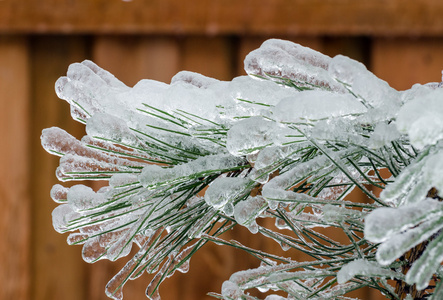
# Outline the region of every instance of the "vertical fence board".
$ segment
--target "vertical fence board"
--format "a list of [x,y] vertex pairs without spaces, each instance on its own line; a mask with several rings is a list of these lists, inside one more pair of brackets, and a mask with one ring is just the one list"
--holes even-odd
[[29,111],[29,64],[26,39],[22,37],[0,37],[0,100],[2,109],[0,111],[0,135],[2,139],[2,146],[0,150],[0,163],[2,170],[0,174],[0,231],[2,235],[2,241],[0,245],[0,281],[3,285],[0,289],[0,299],[9,299],[24,300],[29,298],[30,270],[30,225],[29,221],[30,215],[30,201],[28,173],[29,169],[29,159],[28,155],[29,143],[28,123]]
[[395,38],[391,39],[379,38],[373,41],[372,68],[375,74],[386,81],[393,87],[401,90],[410,88],[414,83],[440,82],[441,78],[441,71],[443,68],[443,39],[431,38]]
[[[126,84],[132,86],[140,80],[149,78],[165,82],[169,82],[172,76],[178,72],[179,66],[179,47],[176,39],[171,37],[112,36],[99,36],[94,39],[93,54],[93,60],[100,66],[109,71]],[[91,268],[89,294],[89,299],[107,299],[104,293],[104,289],[106,284],[123,266],[127,259],[123,258],[117,262],[101,261],[95,264]],[[144,275],[133,282],[128,282],[125,287],[124,292],[125,299],[136,299],[143,298],[144,293],[150,279],[148,275]],[[179,299],[175,297],[169,297],[169,289],[163,299]],[[95,183],[93,188],[97,189],[101,183]]]
[[58,77],[65,75],[68,65],[73,62],[83,60],[86,56],[86,43],[81,37],[61,37],[53,36],[36,38],[32,46],[32,92],[33,90],[31,124],[31,150],[32,167],[31,174],[31,189],[33,197],[32,220],[32,249],[33,269],[32,300],[54,300],[58,299],[71,300],[80,300],[85,299],[85,264],[81,258],[81,248],[77,246],[67,246],[66,241],[66,235],[61,235],[54,231],[52,225],[51,212],[56,206],[50,198],[49,193],[53,184],[58,183],[54,173],[59,162],[59,158],[45,152],[40,144],[41,129],[57,125],[78,138],[83,135],[84,130],[82,125],[73,121],[69,113],[69,104],[57,98],[54,89],[54,84]]
[[[178,276],[174,279],[179,286],[179,290],[183,291],[187,300],[196,299],[214,299],[204,295],[208,292],[220,292],[223,281],[228,279],[231,274],[236,271],[253,267],[254,260],[244,254],[244,253],[227,246],[221,246],[211,243],[207,243],[192,259],[189,273],[184,276]],[[195,72],[221,80],[230,80],[235,76],[236,72],[235,41],[227,37],[216,37],[212,38],[204,37],[188,37],[183,41],[182,50],[181,69]],[[221,237],[227,240],[234,239],[244,242],[245,232],[240,230],[236,230],[226,233]],[[174,299],[181,298],[179,293]],[[175,283],[171,279],[171,285]]]
[[234,47],[233,42],[230,38],[226,37],[188,37],[183,40],[181,51],[181,57],[180,66],[182,70],[193,71],[209,77],[212,77],[221,80],[231,80],[235,73]]

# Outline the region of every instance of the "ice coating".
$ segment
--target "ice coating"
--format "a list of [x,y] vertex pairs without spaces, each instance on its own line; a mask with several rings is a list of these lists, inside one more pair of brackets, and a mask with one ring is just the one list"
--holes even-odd
[[213,155],[198,158],[188,163],[178,165],[172,168],[164,168],[157,165],[149,165],[145,166],[139,178],[139,180],[143,186],[149,188],[162,185],[168,182],[171,183],[171,182],[185,180],[191,176],[197,177],[206,175],[204,173],[219,172],[226,170],[234,169],[237,167],[245,163],[243,158],[222,154],[220,155]]
[[365,214],[357,210],[348,209],[341,207],[339,207],[335,205],[327,204],[322,208],[323,212],[323,217],[325,221],[330,222],[337,222],[339,223],[349,219],[361,219],[363,218]]
[[89,136],[93,137],[97,137],[120,142],[126,144],[137,146],[139,145],[139,141],[135,136],[133,132],[131,132],[126,123],[121,119],[117,117],[104,113],[96,113],[87,121],[86,126],[86,131]]
[[439,146],[438,148],[429,150],[427,155],[421,159],[415,161],[404,169],[402,173],[398,177],[395,182],[388,185],[381,194],[381,197],[384,201],[392,203],[397,206],[413,204],[422,201],[426,196],[429,190],[434,187],[441,191],[443,188],[441,173],[443,153]]
[[244,178],[230,177],[220,177],[213,181],[208,188],[205,194],[205,200],[208,204],[216,209],[220,209],[224,207],[229,201],[236,199],[244,195],[249,191],[251,183],[249,179]]
[[331,58],[314,50],[302,46],[291,42],[276,39],[272,39],[264,42],[259,49],[253,51],[246,56],[244,63],[246,72],[250,75],[269,76],[277,76],[292,79],[307,87],[318,86],[344,93],[345,89],[331,78],[327,72],[327,69]]
[[409,284],[416,284],[418,290],[422,290],[427,287],[434,274],[440,266],[443,259],[443,235],[439,235],[433,240],[429,244],[427,248],[420,257],[417,261],[416,260],[407,274],[405,280]]
[[203,75],[198,73],[187,71],[182,71],[178,73],[171,79],[171,84],[175,84],[179,82],[182,82],[190,84],[195,86],[196,87],[205,89],[210,87],[210,86],[220,82],[219,80],[209,77]]
[[68,204],[61,204],[54,209],[52,213],[52,220],[53,226],[56,231],[60,233],[64,233],[67,229],[68,228],[67,226],[70,221],[80,217],[80,214],[79,214],[73,210],[71,206]]
[[257,233],[258,229],[256,221],[257,216],[267,207],[267,202],[260,195],[255,197],[248,197],[247,199],[236,204],[234,208],[234,216],[236,221],[240,224],[245,226],[253,233]]
[[415,227],[408,230],[394,235],[380,245],[377,251],[376,256],[378,262],[382,265],[389,265],[411,248],[427,240],[434,234],[440,230],[443,226],[441,218],[431,219],[433,220],[423,222]]
[[281,122],[296,123],[314,121],[327,118],[350,116],[364,113],[368,110],[350,94],[336,94],[325,91],[303,91],[293,97],[281,100],[272,111],[273,114],[276,120]]
[[338,55],[331,59],[328,69],[329,75],[338,81],[344,84],[356,95],[361,98],[366,105],[370,107],[382,107],[388,110],[388,113],[395,115],[397,109],[400,107],[399,94],[396,90],[390,87],[388,83],[378,78],[374,74],[367,70],[365,66],[361,63],[342,55]]
[[119,187],[129,185],[136,183],[138,183],[138,176],[134,174],[115,174],[114,176],[113,174],[109,181],[109,185],[113,187]]
[[357,275],[365,276],[369,276],[376,275],[380,277],[393,277],[400,278],[404,276],[400,273],[398,273],[391,270],[380,267],[376,262],[362,259],[358,259],[347,264],[341,268],[337,275],[337,282],[342,284],[350,280]]
[[400,138],[400,134],[394,124],[378,123],[380,124],[377,124],[372,135],[371,136],[369,143],[370,147],[377,149],[390,143],[391,142]]
[[75,63],[70,65],[66,77],[61,77],[56,83],[56,90],[58,97],[67,101],[74,106],[80,109],[86,116],[90,116],[97,112],[110,109],[111,104],[115,99],[114,95],[117,93],[127,92],[129,88],[119,81],[110,73],[100,68],[90,61],[85,60],[81,63]]
[[443,214],[442,207],[443,209],[443,203],[440,202],[433,199],[428,198],[416,204],[414,204],[393,208],[384,207],[376,209],[367,216],[365,220],[365,238],[376,243],[385,241],[395,234],[412,227],[422,221],[442,216]]
[[270,201],[275,200],[281,201],[288,200],[295,200],[298,198],[309,198],[309,196],[304,194],[292,193],[294,192],[286,190],[291,187],[293,183],[293,179],[296,173],[300,178],[307,176],[315,170],[322,169],[329,166],[330,164],[326,157],[318,157],[318,158],[308,162],[299,164],[287,172],[270,180],[270,181],[263,186],[262,194],[266,200]]
[[430,92],[421,97],[417,97],[406,103],[399,111],[397,119],[397,128],[402,133],[407,133],[413,145],[418,148],[421,149],[428,145],[434,144],[439,140],[443,138],[443,107],[442,103],[443,95],[443,89],[439,88]]
[[67,194],[69,190],[69,189],[59,184],[57,184],[53,186],[50,192],[51,198],[57,203],[65,203],[67,200]]
[[239,299],[242,295],[243,294],[239,288],[234,282],[230,281],[225,281],[222,285],[222,294],[225,298],[226,299]]
[[232,126],[228,132],[227,137],[227,142],[226,146],[228,150],[232,155],[239,156],[250,154],[258,153],[260,149],[273,144],[273,140],[278,127],[275,123],[260,117],[252,117],[241,121]]
[[91,188],[84,185],[75,185],[68,190],[67,197],[67,201],[70,206],[76,211],[80,211],[85,210],[92,209],[101,204],[105,201],[103,194],[95,193]]

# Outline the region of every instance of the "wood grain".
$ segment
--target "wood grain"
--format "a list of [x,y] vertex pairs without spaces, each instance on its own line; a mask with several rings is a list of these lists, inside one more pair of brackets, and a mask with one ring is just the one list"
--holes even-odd
[[67,246],[66,241],[67,235],[61,235],[53,230],[51,214],[56,205],[51,199],[49,193],[52,186],[58,182],[55,176],[55,171],[59,163],[59,158],[45,152],[41,146],[39,137],[43,128],[57,126],[67,131],[78,138],[84,135],[84,126],[72,120],[70,116],[69,104],[57,98],[54,89],[54,84],[57,79],[65,74],[70,63],[83,60],[87,55],[87,46],[84,38],[77,37],[48,36],[39,38],[31,42],[32,78],[32,109],[30,134],[31,152],[29,153],[31,161],[31,168],[30,172],[32,200],[33,205],[31,218],[32,222],[32,300],[60,299],[71,300],[85,299],[86,278],[85,273],[87,264],[81,260],[81,246]]
[[429,38],[394,38],[390,39],[382,38],[378,38],[373,40],[372,57],[372,68],[375,74],[386,81],[393,87],[400,90],[409,89],[414,83],[441,82],[441,71],[443,68],[443,39]]
[[439,0],[380,0],[366,1],[344,0],[259,0],[226,0],[222,1],[204,0],[194,0],[191,6],[188,1],[174,0],[135,0],[131,1],[87,0],[72,1],[68,0],[53,1],[49,0],[2,0],[0,4],[0,32],[33,33],[149,33],[176,34],[225,34],[298,35],[302,34],[317,35],[321,34],[334,35],[418,35],[435,36],[443,34],[443,2]]
[[3,285],[0,289],[0,299],[11,299],[24,300],[29,299],[31,278],[30,269],[30,236],[31,200],[29,186],[29,134],[28,130],[29,126],[30,100],[29,72],[28,45],[26,39],[19,37],[0,37],[0,100],[2,109],[0,111],[0,135],[2,139],[0,150],[0,165],[2,169],[0,173],[0,231],[2,238],[0,245],[0,281]]

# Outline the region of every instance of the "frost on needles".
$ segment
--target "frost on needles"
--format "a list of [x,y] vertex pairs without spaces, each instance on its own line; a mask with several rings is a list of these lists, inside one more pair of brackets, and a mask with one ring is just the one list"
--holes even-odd
[[[109,185],[96,191],[82,184],[69,188],[56,184],[50,194],[59,205],[53,212],[53,227],[60,233],[70,232],[67,244],[83,244],[82,259],[91,263],[101,259],[116,260],[129,254],[134,246],[136,253],[106,286],[106,294],[112,299],[123,299],[123,285],[145,272],[154,274],[145,292],[149,299],[160,299],[159,285],[176,271],[187,272],[191,256],[209,241],[245,251],[258,259],[256,268],[237,272],[225,281],[219,293],[209,294],[218,299],[259,299],[249,291],[257,288],[264,299],[348,299],[348,292],[364,287],[376,288],[389,299],[442,299],[441,266],[443,259],[443,205],[440,192],[443,188],[443,90],[438,83],[417,84],[407,91],[397,91],[368,71],[363,64],[341,55],[331,58],[313,50],[287,41],[269,40],[246,56],[245,69],[248,74],[229,81],[221,81],[190,72],[179,72],[169,84],[144,79],[131,88],[89,60],[70,65],[66,76],[56,82],[56,95],[70,103],[72,118],[86,125],[87,134],[79,141],[60,128],[44,129],[41,140],[43,147],[50,153],[61,157],[56,173],[59,180],[108,180]],[[269,238],[281,245],[283,250],[295,249],[309,255],[308,261],[295,261],[287,252],[271,253],[245,246],[240,241],[224,240],[223,233],[234,226],[245,226],[258,238]],[[342,231],[348,239],[338,241],[336,236],[321,234],[318,228],[331,227]],[[353,189],[360,189],[369,199],[363,203],[348,196]],[[272,218],[276,226],[267,227],[264,218]],[[381,194],[373,193],[374,188],[382,189]]]

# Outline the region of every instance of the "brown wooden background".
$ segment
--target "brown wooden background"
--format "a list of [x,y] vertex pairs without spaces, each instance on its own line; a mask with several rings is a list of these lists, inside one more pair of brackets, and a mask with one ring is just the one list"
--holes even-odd
[[[0,299],[31,300],[88,300],[105,299],[104,286],[121,265],[102,261],[90,266],[81,260],[81,248],[67,245],[64,236],[56,233],[51,226],[51,212],[55,205],[50,199],[49,192],[56,179],[54,173],[59,161],[41,149],[39,138],[42,128],[58,126],[79,137],[83,136],[83,127],[70,119],[68,105],[55,97],[53,85],[56,79],[65,74],[69,63],[91,59],[114,74],[130,86],[144,77],[168,82],[175,73],[185,69],[226,80],[243,73],[242,62],[245,55],[269,37],[279,37],[291,40],[332,55],[341,53],[362,61],[376,74],[398,89],[406,89],[416,82],[440,81],[443,65],[443,0],[378,0],[366,1],[344,0],[194,0],[135,0],[128,2],[117,0],[0,0],[0,137],[2,143],[0,149]],[[209,246],[191,260],[191,272],[177,275],[166,281],[161,290],[164,299],[205,299],[205,292],[220,291],[221,284],[233,271],[254,266],[252,262],[231,249]],[[145,299],[143,293],[148,277],[129,283],[125,289],[125,299]],[[266,249],[276,247],[254,237],[247,242]],[[384,299],[370,291],[362,291],[355,295],[366,299]],[[249,234],[240,230],[231,234],[241,239]]]

